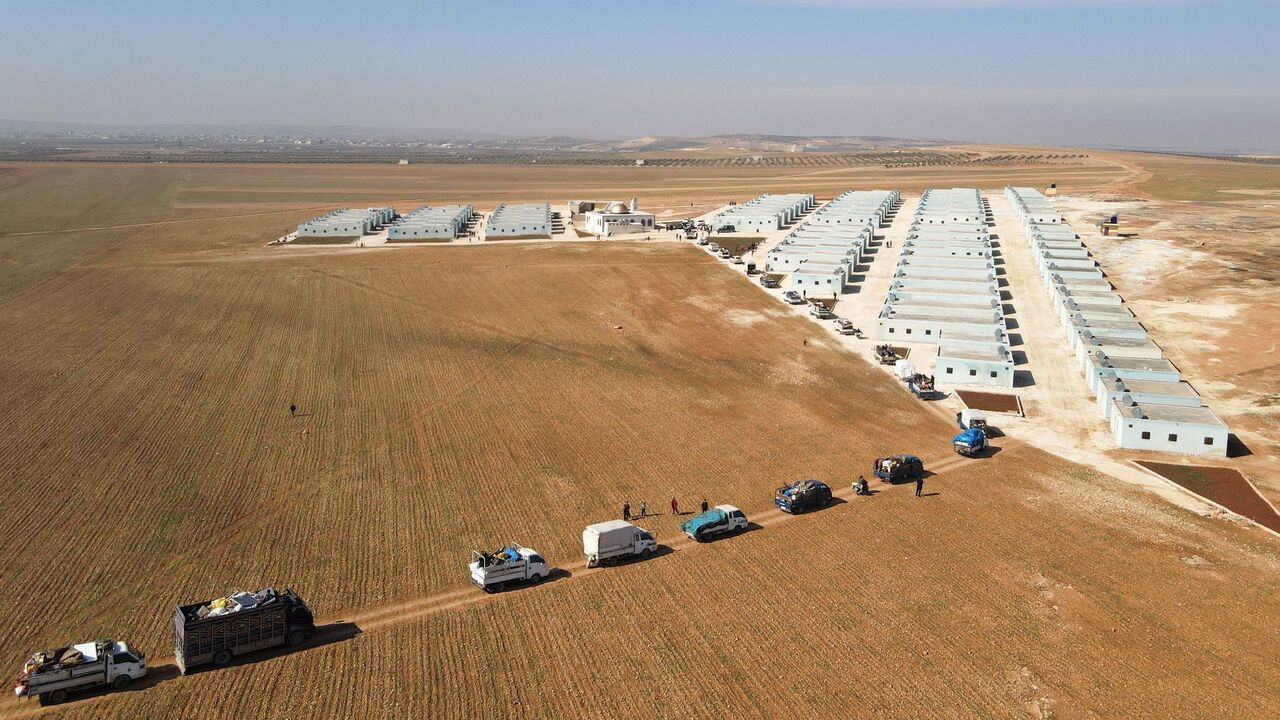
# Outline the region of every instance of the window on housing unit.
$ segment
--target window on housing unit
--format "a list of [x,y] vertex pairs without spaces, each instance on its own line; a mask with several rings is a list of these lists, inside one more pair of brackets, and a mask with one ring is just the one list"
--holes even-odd
[[926,329],[925,334],[927,335],[931,335],[931,329]]
[[1168,441],[1171,442],[1176,442],[1178,438],[1177,434],[1172,433],[1168,435]]
[[955,369],[951,367],[947,367],[946,370],[946,374],[953,374],[954,370]]
[[996,371],[991,371],[990,373],[990,377],[992,378],[996,378],[998,374]]
[[1207,446],[1212,446],[1214,443],[1213,438],[1208,436],[1204,438],[1204,444]]
[[970,376],[976,376],[976,369],[970,369],[969,372]]
[[1146,440],[1152,439],[1151,438],[1151,433],[1148,431],[1143,431],[1141,434],[1141,439]]
[[906,334],[912,334],[912,329],[910,328],[906,328]]

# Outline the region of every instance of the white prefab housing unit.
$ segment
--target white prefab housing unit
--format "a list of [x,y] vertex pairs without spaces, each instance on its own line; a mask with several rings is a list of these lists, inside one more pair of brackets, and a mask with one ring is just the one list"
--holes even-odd
[[501,204],[491,213],[485,223],[483,231],[485,239],[519,238],[549,238],[552,232],[551,211],[548,202],[538,204]]
[[826,262],[819,260],[806,260],[788,273],[785,285],[786,290],[794,290],[806,298],[824,298],[837,296],[843,292],[847,279],[848,266],[842,263]]
[[954,344],[945,336],[938,348],[936,362],[935,377],[940,377],[945,382],[957,384],[971,384],[1001,387],[1014,387],[1014,361],[1006,343],[991,343],[986,345]]
[[1119,446],[1126,449],[1158,451],[1188,455],[1226,457],[1228,441],[1228,428],[1209,408],[1139,402],[1133,401],[1126,396],[1114,400],[1110,420],[1113,437]]
[[1122,448],[1225,457],[1228,430],[1188,383],[1182,381],[1178,369],[1168,361],[1115,291],[1083,243],[1045,196],[1031,188],[1008,188],[1004,191],[1024,226],[1028,242],[1063,325],[1066,340],[1076,354],[1091,391],[1095,392],[1100,413],[1109,420],[1115,442]]
[[452,239],[457,237],[475,215],[473,205],[452,204],[437,206],[422,206],[402,217],[388,228],[388,241],[418,239]]
[[812,209],[816,201],[812,194],[785,194],[775,195],[766,193],[750,201],[730,208],[714,216],[711,223],[713,229],[719,231],[727,227],[733,227],[735,232],[751,232],[776,231],[793,222],[800,216]]
[[343,208],[301,223],[297,229],[297,236],[302,237],[358,237],[372,232],[393,220],[395,213],[394,209],[389,207],[355,210]]

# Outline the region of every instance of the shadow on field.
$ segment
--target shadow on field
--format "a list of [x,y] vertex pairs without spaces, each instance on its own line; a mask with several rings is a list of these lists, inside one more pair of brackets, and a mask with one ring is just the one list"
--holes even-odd
[[[356,623],[344,621],[336,621],[322,625],[317,625],[309,637],[302,643],[296,646],[283,645],[272,649],[248,653],[233,659],[226,667],[234,667],[263,661],[315,648],[350,640],[363,632]],[[187,675],[194,675],[221,669],[210,662],[198,667],[189,669]]]

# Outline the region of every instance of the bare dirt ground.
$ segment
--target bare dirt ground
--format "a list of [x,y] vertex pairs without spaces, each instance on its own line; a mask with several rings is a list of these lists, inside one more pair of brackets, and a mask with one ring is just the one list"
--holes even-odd
[[[675,716],[900,717],[1276,716],[1280,545],[1253,528],[1200,516],[1010,436],[992,458],[968,461],[950,453],[950,418],[911,399],[898,384],[734,269],[687,244],[606,242],[309,250],[262,247],[326,202],[421,200],[552,199],[587,185],[586,169],[483,168],[492,178],[420,168],[412,181],[387,168],[109,166],[21,165],[0,174],[0,389],[3,580],[0,620],[0,662],[14,668],[34,648],[104,634],[133,641],[164,665],[172,604],[272,582],[296,587],[327,625],[310,649],[180,678],[162,668],[138,690],[85,698],[56,709],[6,702],[0,717],[562,717]],[[616,515],[623,499],[663,508],[673,493],[688,507],[701,498],[740,505],[759,528],[706,546],[682,540],[676,518],[662,513],[644,521],[672,551],[650,561],[590,572],[581,566],[580,527]],[[564,571],[540,587],[486,596],[465,584],[467,550],[515,540],[533,544]],[[804,186],[804,178],[718,172],[672,179],[666,195],[709,208],[765,190]],[[933,471],[922,497],[877,482],[873,498],[852,498],[847,487],[879,454],[920,453]],[[771,509],[772,488],[799,476],[829,479],[843,503],[795,519]],[[853,178],[832,172],[831,188],[980,184],[973,176],[923,168]],[[1071,194],[1109,193],[1142,177],[1127,159],[1090,168]],[[1012,169],[1010,183],[1044,183],[1060,170]],[[1261,463],[1275,435],[1264,428],[1247,439]],[[600,195],[624,191],[631,176],[602,174]],[[894,261],[876,254],[865,282],[875,284]],[[846,304],[850,312],[882,302],[881,291]]]

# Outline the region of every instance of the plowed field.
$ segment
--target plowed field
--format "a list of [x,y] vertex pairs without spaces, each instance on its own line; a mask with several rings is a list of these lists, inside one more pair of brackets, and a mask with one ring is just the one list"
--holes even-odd
[[[83,698],[57,708],[0,701],[0,717],[136,718],[489,717],[1275,717],[1279,712],[1280,545],[1251,529],[1197,516],[1006,437],[992,459],[962,460],[949,450],[954,426],[927,412],[888,377],[833,345],[825,329],[792,314],[721,263],[689,245],[646,243],[304,250],[261,246],[282,233],[281,216],[261,216],[253,202],[198,221],[175,202],[236,168],[121,168],[21,166],[0,181],[0,494],[0,588],[0,667],[15,670],[31,649],[109,634],[142,647],[158,670],[138,690]],[[324,627],[309,649],[179,678],[167,667],[172,605],[266,584],[290,585],[310,601]],[[587,571],[580,562],[582,525],[615,517],[624,500],[660,513],[643,521],[670,550],[647,562]],[[563,571],[545,585],[487,596],[466,584],[468,550],[514,540],[535,546]],[[684,540],[666,505],[673,494],[691,509],[701,498],[740,505],[757,526],[705,546]],[[910,487],[873,483],[874,497],[852,498],[848,486],[878,455],[917,452],[934,472],[918,500]],[[829,480],[843,502],[794,519],[771,508],[773,487],[801,476]],[[359,189],[370,169],[338,169]],[[44,195],[56,199],[45,219],[30,205]]]

